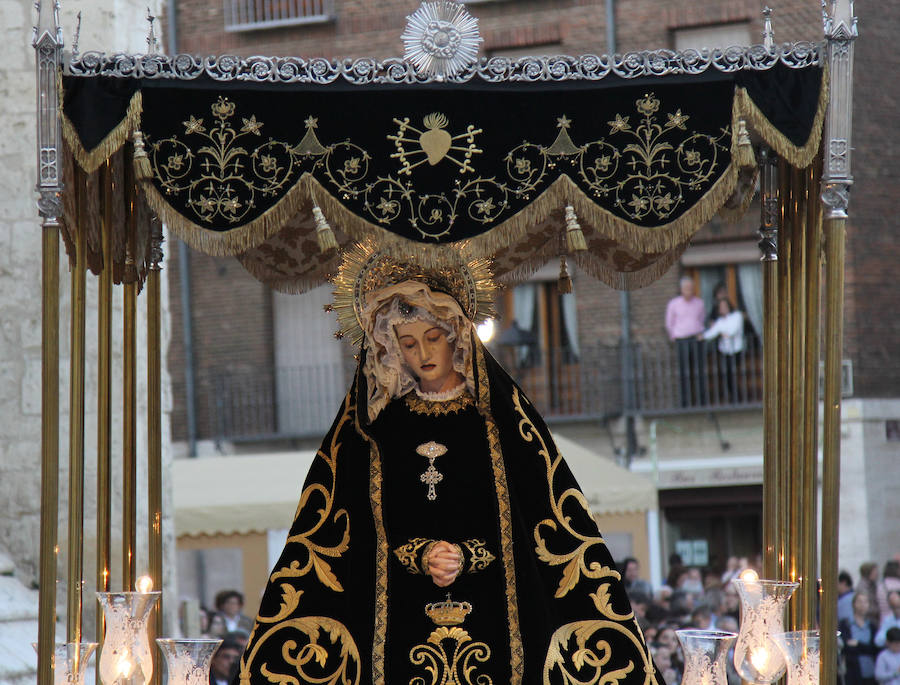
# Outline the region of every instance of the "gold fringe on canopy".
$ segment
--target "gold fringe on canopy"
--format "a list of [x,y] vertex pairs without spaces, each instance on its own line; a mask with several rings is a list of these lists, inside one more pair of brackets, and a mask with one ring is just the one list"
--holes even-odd
[[762,137],[768,145],[774,149],[777,154],[795,168],[806,168],[812,163],[818,151],[829,97],[829,72],[827,64],[822,71],[822,78],[817,107],[809,137],[804,145],[799,147],[795,145],[769,121],[753,101],[745,88],[737,88],[735,96],[735,109],[739,111],[740,115],[746,118],[752,129]]
[[[105,137],[99,144],[90,150],[86,150],[76,129],[65,113],[64,108],[60,106],[60,116],[62,133],[81,169],[88,173],[93,173],[111,156],[118,151],[139,125],[142,112],[142,94],[139,89],[131,98],[125,116]],[[64,102],[64,91],[61,79],[59,80],[60,102]]]
[[213,256],[231,256],[248,250],[258,246],[281,229],[289,219],[303,209],[311,211],[313,204],[309,181],[313,177],[307,172],[300,177],[295,185],[290,188],[282,199],[251,222],[227,231],[217,231],[203,227],[186,218],[168,203],[165,198],[149,180],[143,182],[144,193],[148,203],[153,210],[174,233],[192,248]]
[[[585,225],[580,228],[585,237],[589,231],[622,242],[629,250],[659,253],[666,252],[682,244],[713,216],[734,192],[741,160],[748,162],[739,145],[739,107],[733,106],[731,141],[731,163],[706,193],[676,220],[653,228],[643,227],[621,218],[594,203],[568,175],[562,175],[525,207],[508,219],[479,236],[466,240],[473,254],[488,256],[524,238],[535,225],[542,223],[561,208],[569,207]],[[198,225],[174,209],[152,183],[144,182],[146,196],[151,207],[179,237],[194,248],[216,256],[234,255],[256,247],[280,230],[287,220],[301,210],[311,211],[318,204],[325,218],[356,241],[373,239],[384,249],[404,252],[423,243],[398,236],[356,214],[341,203],[310,173],[306,171],[276,204],[251,222],[231,230],[218,232]],[[429,247],[438,256],[446,252],[440,245]],[[572,240],[573,252],[581,248],[581,241]]]

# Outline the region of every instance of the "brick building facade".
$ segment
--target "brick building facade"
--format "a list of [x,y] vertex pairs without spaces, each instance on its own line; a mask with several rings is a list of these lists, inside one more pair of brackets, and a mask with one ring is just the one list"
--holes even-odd
[[[900,550],[900,533],[888,531],[879,521],[900,515],[900,509],[860,507],[875,487],[883,494],[900,492],[900,479],[881,481],[877,474],[896,457],[900,444],[889,439],[900,413],[900,320],[891,314],[900,307],[900,291],[891,277],[900,256],[892,204],[900,197],[900,144],[892,131],[900,97],[896,88],[884,88],[883,73],[900,68],[897,52],[884,49],[900,26],[900,7],[893,3],[868,3],[860,9],[861,38],[857,48],[854,135],[856,176],[847,243],[845,318],[845,356],[853,365],[853,397],[845,413],[847,441],[844,445],[846,482],[858,484],[842,495],[843,527],[856,526],[853,517],[866,516],[866,536],[842,536],[841,556],[852,569],[871,555],[877,559]],[[615,27],[607,26],[607,4],[593,0],[491,0],[469,3],[469,10],[479,18],[484,54],[576,54],[608,52],[608,37],[614,36],[616,51],[702,46],[713,40],[759,43],[763,32],[762,0],[632,0],[612,3]],[[324,21],[252,30],[226,30],[226,10],[239,0],[179,0],[176,4],[177,51],[198,54],[279,55],[386,58],[402,53],[400,38],[406,16],[418,6],[417,0],[333,0]],[[190,254],[191,306],[198,391],[215,373],[270,368],[275,364],[273,295],[232,260]],[[651,446],[649,414],[638,418],[638,443],[647,450],[657,449],[696,474],[688,477],[675,465],[670,475],[655,473],[661,488],[680,492],[667,500],[688,509],[711,494],[710,486],[743,489],[744,494],[723,493],[733,500],[758,501],[762,454],[761,413],[757,408],[718,412],[713,422],[702,412],[661,421],[657,438]],[[679,277],[716,266],[734,293],[735,267],[728,262],[729,250],[744,251],[755,241],[759,206],[755,204],[736,226],[717,219],[698,232],[683,259],[654,284],[631,293],[631,335],[636,342],[665,341],[663,314],[666,302],[677,292]],[[616,346],[622,337],[621,295],[585,274],[575,274],[579,347]],[[182,334],[178,250],[171,249],[169,263],[173,337],[169,355],[174,391],[173,436],[184,440],[184,338]],[[813,0],[775,2],[774,25],[776,41],[822,40],[821,4]],[[575,425],[556,428],[612,457],[624,441],[621,422],[604,427]],[[206,402],[197,394],[198,437],[215,437]],[[732,469],[719,482],[697,458],[709,458]],[[649,459],[638,459],[635,466],[650,471]],[[758,505],[743,508],[753,521]]]

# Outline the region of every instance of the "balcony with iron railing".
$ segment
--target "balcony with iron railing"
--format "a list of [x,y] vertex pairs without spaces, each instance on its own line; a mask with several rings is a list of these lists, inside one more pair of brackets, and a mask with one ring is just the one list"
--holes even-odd
[[[678,349],[667,341],[635,343],[627,356],[622,345],[598,345],[581,349],[577,355],[564,349],[500,348],[494,352],[548,422],[600,420],[625,414],[648,415],[707,412],[760,407],[762,402],[762,355],[758,341],[749,337],[747,348],[737,358],[721,354],[713,344],[698,344],[702,359],[686,365],[679,358]],[[256,441],[321,437],[329,428],[350,381],[345,368],[339,363],[327,365],[211,373],[201,378],[198,387],[201,405],[199,437],[220,442]]]
[[224,8],[225,30],[229,32],[238,32],[329,22],[334,19],[334,0],[223,0]]

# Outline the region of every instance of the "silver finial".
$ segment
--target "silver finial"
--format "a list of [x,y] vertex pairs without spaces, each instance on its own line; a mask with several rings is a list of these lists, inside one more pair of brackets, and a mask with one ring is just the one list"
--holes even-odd
[[764,21],[763,42],[764,46],[769,50],[772,50],[775,46],[774,34],[771,17],[773,10],[767,6],[763,10]]
[[159,44],[156,35],[155,36],[154,24],[156,17],[151,12],[150,7],[147,8],[148,34],[146,39],[147,45],[147,54],[157,54],[159,51]]
[[37,15],[37,22],[33,28],[32,45],[36,47],[38,42],[42,40],[46,33],[58,46],[63,46],[63,34],[59,19],[59,12],[60,8],[58,0],[54,0],[53,5],[46,5],[40,0],[35,0],[34,5],[34,9]]
[[76,27],[73,39],[72,58],[73,60],[76,59],[79,53],[79,43],[82,20],[82,12],[80,9],[77,14],[76,21]]

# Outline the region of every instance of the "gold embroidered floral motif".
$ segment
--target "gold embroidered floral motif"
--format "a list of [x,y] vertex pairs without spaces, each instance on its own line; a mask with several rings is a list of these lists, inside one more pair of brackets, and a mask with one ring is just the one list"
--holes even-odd
[[[285,685],[298,682],[337,683],[344,685],[359,685],[361,665],[357,646],[346,626],[332,618],[317,616],[292,618],[278,623],[270,628],[255,644],[251,652],[242,657],[240,671],[240,684],[245,685],[258,681],[258,675],[251,678],[251,668],[261,646],[267,642],[277,633],[288,633],[278,638],[282,645],[281,656],[285,663],[294,668],[292,673],[273,672],[271,663],[263,662],[259,667],[259,673],[270,682]],[[298,635],[304,638],[304,643],[297,639]]]
[[474,399],[467,391],[454,399],[443,401],[433,401],[425,400],[417,396],[415,392],[410,392],[405,397],[406,405],[412,412],[423,415],[432,416],[438,416],[461,412],[469,407],[474,405]]
[[194,139],[189,144],[174,136],[150,142],[150,163],[155,177],[166,194],[182,196],[185,205],[200,223],[208,225],[223,221],[230,224],[240,224],[256,206],[257,197],[271,197],[285,189],[294,178],[302,156],[292,144],[271,139],[251,147],[250,142],[255,138],[261,138],[264,124],[251,115],[250,119],[242,118],[240,130],[231,120],[235,114],[235,104],[223,95],[210,108],[215,120],[208,129],[203,119],[192,116],[183,122],[184,136]]
[[423,665],[428,679],[423,675],[417,676],[410,680],[410,685],[492,685],[493,681],[488,674],[477,674],[478,663],[485,663],[490,659],[491,653],[490,647],[484,642],[473,642],[468,632],[457,626],[450,627],[442,626],[434,630],[423,644],[417,645],[410,650],[410,662],[415,666]]
[[[730,151],[731,132],[727,127],[715,135],[687,132],[686,122],[691,118],[680,110],[666,113],[666,121],[663,125],[656,120],[662,103],[652,92],[635,101],[635,108],[642,117],[634,128],[627,117],[616,113],[614,120],[609,121],[609,137],[616,141],[601,139],[577,146],[576,151],[567,161],[573,164],[581,181],[587,185],[595,197],[613,197],[616,208],[631,221],[666,221],[685,201],[685,193],[698,191],[714,178],[724,167],[719,157]],[[686,131],[683,135],[675,131]]]
[[430,543],[433,545],[435,541],[425,538],[413,538],[403,545],[395,549],[393,552],[409,573],[416,574],[425,572],[419,566],[418,561],[420,551]]
[[[644,685],[658,683],[655,671],[638,637],[623,625],[612,621],[598,620],[585,620],[567,624],[556,630],[553,634],[543,670],[543,685],[554,683],[578,683],[582,685],[614,685],[622,680],[637,667],[632,659],[624,659],[621,664],[609,664],[614,655],[611,645],[598,632],[605,630],[615,631],[627,637],[635,646],[635,656],[643,657]],[[551,673],[558,669],[560,674],[551,680]],[[574,636],[575,648],[571,648],[569,643]],[[621,654],[621,648],[615,654]]]
[[[573,526],[572,517],[563,513],[563,508],[568,500],[573,500],[586,514],[587,520],[594,521],[588,503],[582,492],[576,488],[569,488],[557,497],[555,485],[556,472],[563,460],[559,453],[553,458],[542,437],[523,409],[521,396],[515,387],[512,398],[515,409],[520,416],[519,433],[526,442],[537,440],[540,446],[538,452],[545,460],[550,498],[550,504],[554,519],[544,519],[537,524],[534,531],[534,537],[537,544],[536,549],[539,559],[552,566],[565,565],[555,596],[559,598],[564,596],[577,585],[582,576],[593,579],[613,578],[617,580],[621,577],[617,571],[596,562],[586,563],[585,555],[591,547],[603,544],[603,539],[598,535],[577,531]],[[550,551],[543,533],[544,529],[552,533],[567,533],[575,544],[574,548],[562,554],[555,554]],[[615,620],[625,620],[631,618],[631,614],[627,615],[609,614],[608,618]]]
[[485,546],[485,541],[476,539],[470,539],[463,542],[464,546],[468,549],[470,557],[467,572],[474,572],[485,569],[496,557],[488,551]]
[[[318,517],[314,524],[304,531],[290,535],[287,540],[288,545],[299,544],[306,548],[307,556],[306,563],[301,566],[299,559],[294,559],[288,567],[283,567],[272,574],[270,579],[271,583],[281,578],[295,578],[305,576],[312,568],[321,583],[338,592],[343,592],[343,587],[329,565],[323,557],[338,557],[349,548],[350,526],[348,512],[341,508],[332,515],[336,482],[337,459],[340,446],[339,435],[343,427],[351,418],[351,400],[348,394],[344,400],[343,413],[333,431],[328,453],[320,449],[317,454],[328,466],[331,473],[330,486],[315,482],[308,485],[302,493],[295,515],[296,521],[312,497],[316,496],[325,500],[315,510]],[[343,519],[343,532],[339,542],[329,546],[311,538],[322,529],[329,520],[334,524],[339,524]]]

